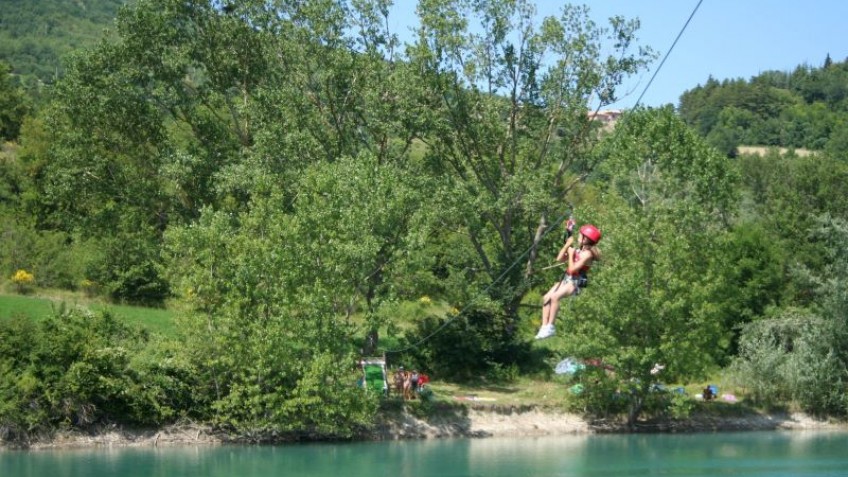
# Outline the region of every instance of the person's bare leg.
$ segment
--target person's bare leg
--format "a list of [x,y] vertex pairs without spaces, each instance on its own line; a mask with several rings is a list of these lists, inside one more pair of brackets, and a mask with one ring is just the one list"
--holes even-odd
[[543,304],[541,322],[541,326],[545,326],[549,321],[550,314],[551,300],[548,294],[543,296]]
[[548,299],[550,303],[547,309],[547,315],[546,317],[543,308],[543,325],[552,325],[556,318],[559,308],[559,302],[564,297],[570,296],[574,291],[574,284],[570,282],[561,286],[556,290],[552,290],[547,296],[549,295]]
[[559,309],[559,298],[557,297],[552,298],[549,307],[547,321],[543,324],[547,325],[551,325],[553,324]]
[[552,287],[543,297],[543,303],[541,325],[543,326],[547,325],[551,323],[551,309],[555,302],[554,297],[558,289],[562,287],[562,283],[559,282]]

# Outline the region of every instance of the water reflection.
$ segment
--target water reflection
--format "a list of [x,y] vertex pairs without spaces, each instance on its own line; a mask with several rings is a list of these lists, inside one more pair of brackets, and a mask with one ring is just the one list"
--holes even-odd
[[789,432],[769,432],[661,435],[571,435],[537,438],[511,438],[465,439],[339,444],[313,444],[270,447],[250,446],[131,448],[60,451],[0,452],[0,476],[26,477],[37,476],[78,477],[133,476],[174,477],[184,476],[237,477],[285,476],[346,477],[396,476],[400,477],[555,476],[638,476],[645,475],[714,477],[718,474],[817,477],[848,474],[848,432],[793,431]]

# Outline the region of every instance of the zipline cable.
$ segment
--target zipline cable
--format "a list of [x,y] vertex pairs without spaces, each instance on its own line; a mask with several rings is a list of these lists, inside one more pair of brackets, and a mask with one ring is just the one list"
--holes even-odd
[[[686,21],[669,49],[640,95],[633,107],[635,108],[640,104],[643,97],[651,85],[673,50],[701,5],[704,0],[699,0]],[[392,350],[385,350],[383,354],[398,354],[416,348],[440,332],[464,313],[475,301],[472,300],[452,317],[443,323],[428,335],[409,345],[403,348]],[[532,245],[513,261],[511,265],[477,295],[477,297],[481,296],[489,291],[493,286],[499,282],[532,251],[536,244]],[[543,232],[539,238],[539,242],[559,224],[573,213],[573,208],[567,212],[561,215]]]
[[699,0],[675,39],[670,48],[662,60],[649,81],[637,100],[634,106],[634,108],[640,103],[644,95],[661,69],[673,50],[692,19],[698,10],[703,0]]
[[[383,353],[401,353],[417,347],[437,334],[459,317],[475,302],[472,300],[451,318],[443,323],[428,335],[414,343],[404,348],[393,350],[387,350]],[[532,251],[535,245],[531,245],[528,249],[523,252],[517,259],[513,261],[511,265],[477,295],[478,297],[489,291],[493,286],[499,282]],[[574,211],[568,211],[557,218],[539,237],[539,242],[569,215]]]

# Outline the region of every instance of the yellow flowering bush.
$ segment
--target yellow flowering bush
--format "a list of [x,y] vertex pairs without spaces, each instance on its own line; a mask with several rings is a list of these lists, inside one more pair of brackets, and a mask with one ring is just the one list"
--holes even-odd
[[97,295],[99,287],[97,283],[91,280],[86,278],[80,282],[80,287],[87,297],[91,298]]
[[33,274],[26,271],[27,270],[19,269],[12,275],[11,279],[18,293],[24,294],[30,291],[35,282],[35,278]]
[[423,305],[429,305],[432,303],[432,299],[428,296],[424,295],[426,296],[422,296],[419,298],[419,302]]

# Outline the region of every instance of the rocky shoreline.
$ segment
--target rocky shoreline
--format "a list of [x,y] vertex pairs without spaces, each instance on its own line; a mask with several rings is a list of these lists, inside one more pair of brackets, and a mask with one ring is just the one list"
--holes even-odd
[[531,407],[525,408],[501,408],[486,406],[476,407],[471,405],[463,417],[449,416],[423,420],[404,413],[380,423],[375,433],[379,439],[419,439],[423,438],[537,436],[572,434],[676,432],[714,432],[737,431],[792,430],[848,430],[848,422],[818,419],[802,413],[781,413],[761,414],[753,413],[735,416],[719,416],[708,414],[696,414],[684,420],[665,419],[641,421],[634,427],[628,427],[624,421],[588,421],[579,415]]
[[[848,430],[848,423],[829,420],[822,420],[800,413],[751,414],[731,417],[708,415],[696,415],[684,420],[642,421],[632,429],[620,422],[590,422],[578,415],[534,407],[471,406],[445,413],[436,413],[424,419],[404,410],[382,414],[374,429],[360,436],[359,440],[385,440],[430,439],[466,437],[476,438],[495,437],[530,437],[575,434],[653,432],[709,432],[777,430]],[[182,445],[217,445],[229,443],[245,443],[206,426],[185,423],[156,429],[140,430],[110,426],[90,432],[68,431],[9,447],[23,448],[32,450],[53,449],[130,447]]]

